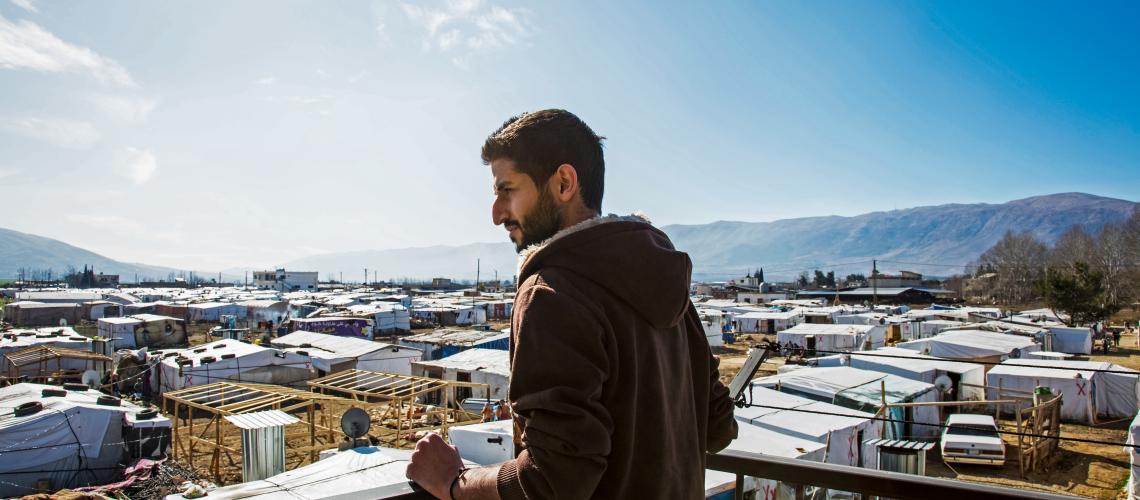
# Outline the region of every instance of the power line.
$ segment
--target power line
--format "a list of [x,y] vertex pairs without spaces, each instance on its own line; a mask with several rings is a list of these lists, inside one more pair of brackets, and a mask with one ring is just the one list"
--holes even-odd
[[960,363],[999,366],[1006,366],[1030,368],[1041,368],[1057,370],[1078,371],[1127,375],[1140,377],[1140,372],[1095,368],[1062,367],[1045,365],[1023,364],[1014,364],[1003,362],[999,362],[972,360],[962,360],[930,356],[926,357],[920,357],[880,353],[873,351],[833,351],[814,349],[818,353],[872,357],[876,357],[915,360],[931,360]]

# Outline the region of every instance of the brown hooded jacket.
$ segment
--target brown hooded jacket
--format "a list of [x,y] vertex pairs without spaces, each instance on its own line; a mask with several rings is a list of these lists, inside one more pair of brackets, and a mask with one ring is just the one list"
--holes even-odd
[[704,453],[722,450],[736,435],[737,429],[727,389],[718,380],[717,359],[712,356],[698,315],[689,298],[691,263],[687,255],[674,249],[667,236],[640,217],[597,217],[562,231],[546,242],[523,253],[512,323],[510,398],[515,415],[516,441],[522,450],[517,458],[502,465],[497,480],[501,498],[703,498]]

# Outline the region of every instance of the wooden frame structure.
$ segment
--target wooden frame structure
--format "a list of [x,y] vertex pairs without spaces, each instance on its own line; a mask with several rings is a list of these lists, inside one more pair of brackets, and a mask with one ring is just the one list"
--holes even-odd
[[[394,425],[394,434],[389,443],[399,448],[401,440],[409,441],[406,436],[417,432],[438,429],[445,437],[449,425],[480,421],[481,415],[466,411],[455,399],[455,389],[460,388],[482,389],[487,398],[490,393],[490,384],[452,381],[431,378],[351,369],[306,382],[314,391],[323,394],[341,394],[373,407],[373,416],[379,419],[382,427],[390,428]],[[434,395],[443,403],[439,408],[424,404],[422,400]],[[421,425],[416,425],[417,416]]]
[[[286,433],[286,439],[308,438],[308,446],[286,449],[287,453],[300,454],[302,463],[306,454],[310,463],[317,461],[319,451],[335,446],[340,417],[348,407],[354,406],[354,400],[276,385],[245,383],[219,382],[213,384],[189,387],[163,394],[163,411],[172,417],[172,458],[183,459],[193,469],[196,449],[201,446],[206,448],[210,456],[209,468],[218,483],[222,481],[221,467],[224,454],[230,466],[240,466],[240,430],[225,420],[225,416],[275,409],[298,416],[305,425],[290,426],[295,431]],[[208,419],[204,424],[195,422],[204,413]]]
[[[75,349],[40,345],[8,353],[4,355],[8,363],[8,378],[15,380],[20,378],[20,372],[29,365],[39,365],[36,375],[27,376],[27,380],[34,382],[43,382],[49,379],[78,379],[83,372],[70,369],[63,369],[62,364],[64,359],[80,360],[89,362],[89,368],[96,369],[96,363],[109,363],[113,359],[107,356],[90,351]],[[55,371],[51,370],[51,360],[55,360]]]

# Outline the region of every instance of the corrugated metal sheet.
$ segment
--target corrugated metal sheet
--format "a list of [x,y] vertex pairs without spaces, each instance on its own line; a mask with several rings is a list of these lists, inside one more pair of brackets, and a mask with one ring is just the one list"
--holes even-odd
[[882,439],[875,439],[864,442],[864,444],[879,447],[918,451],[926,451],[932,449],[934,445],[934,442],[900,440]]
[[268,410],[264,411],[236,415],[226,416],[224,418],[234,425],[244,430],[250,430],[263,429],[293,424],[301,421],[293,416],[279,410]]

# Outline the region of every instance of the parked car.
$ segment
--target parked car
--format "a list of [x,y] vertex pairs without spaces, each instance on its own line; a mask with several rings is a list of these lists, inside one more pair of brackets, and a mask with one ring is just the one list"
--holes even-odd
[[1002,466],[1005,460],[1005,446],[993,417],[986,415],[962,414],[951,414],[947,420],[941,437],[940,446],[944,462],[951,463],[984,464]]

